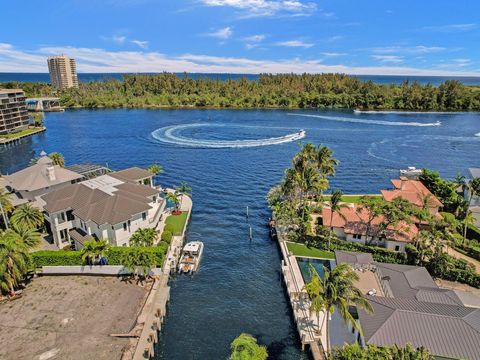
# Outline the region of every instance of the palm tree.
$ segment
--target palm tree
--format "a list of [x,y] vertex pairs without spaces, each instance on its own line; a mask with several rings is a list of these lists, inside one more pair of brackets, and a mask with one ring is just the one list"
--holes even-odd
[[333,151],[329,148],[320,144],[317,151],[317,165],[320,172],[323,177],[326,177],[335,175],[335,168],[339,165],[339,161],[333,157]]
[[132,278],[142,279],[147,277],[152,269],[156,264],[156,260],[155,255],[151,252],[142,251],[141,248],[135,247],[129,248],[129,250],[122,254],[120,261],[122,266],[130,272]]
[[64,167],[65,165],[65,160],[62,154],[57,152],[53,152],[48,155],[48,156],[52,161],[54,165],[59,165],[57,166]]
[[33,249],[39,245],[41,240],[41,234],[34,229],[25,227],[15,227],[5,232],[4,236],[9,237],[13,239],[18,242],[22,242],[28,249]]
[[29,204],[25,204],[20,206],[19,206],[14,210],[10,220],[13,227],[17,229],[21,228],[25,228],[38,229],[42,224],[43,226],[44,218],[42,212],[38,209]]
[[174,204],[174,213],[178,213],[179,209],[179,205],[180,201],[178,194],[175,192],[168,192],[166,195],[166,199],[170,201]]
[[154,229],[150,228],[141,228],[136,231],[130,238],[129,242],[130,246],[152,246],[156,241],[158,237],[158,233]]
[[164,172],[163,167],[155,163],[155,164],[150,165],[147,170],[155,176],[160,174]]
[[87,264],[92,265],[94,264],[96,259],[97,253],[97,242],[92,238],[91,240],[85,241],[81,250],[82,260],[86,262]]
[[232,341],[231,346],[231,354],[229,360],[266,360],[268,356],[267,350],[265,346],[258,345],[257,340],[251,335],[246,333],[242,333],[236,338]]
[[27,247],[23,243],[15,241],[13,238],[4,235],[0,239],[0,288],[2,292],[7,293],[14,294],[15,289],[28,271],[29,255]]
[[2,214],[3,221],[5,225],[5,228],[8,229],[8,220],[7,213],[9,213],[13,208],[10,197],[10,194],[6,192],[2,189],[0,189],[0,211]]
[[[345,215],[341,212],[342,209],[348,207],[348,205],[342,202],[342,198],[343,194],[341,190],[335,190],[332,194],[330,198],[330,207],[331,211],[330,218],[331,231],[333,234],[333,217],[336,212],[343,220],[347,220],[346,219]],[[330,236],[329,238],[328,249],[330,249]]]
[[187,183],[187,182],[182,181],[180,186],[176,187],[176,191],[180,194],[180,206],[182,203],[184,194],[185,195],[189,195],[189,193],[192,189]]
[[466,238],[468,227],[475,224],[475,218],[473,215],[472,211],[468,210],[467,210],[466,214],[463,220],[463,243],[467,242],[466,241]]
[[318,332],[320,335],[323,325],[323,320],[321,325],[320,322],[320,313],[326,310],[326,304],[324,300],[322,292],[323,288],[322,280],[317,272],[310,271],[311,280],[305,284],[304,288],[308,295],[311,301],[310,306],[310,312],[314,312],[317,317]]
[[[361,328],[349,311],[349,307],[354,305],[358,308],[362,308],[368,312],[374,311],[367,299],[363,297],[362,291],[354,285],[359,279],[358,275],[347,263],[340,263],[331,270],[324,266],[324,273],[323,280],[319,282],[320,289],[320,295],[325,305],[326,331],[326,337],[327,341],[326,348],[328,353],[330,347],[329,332],[329,314],[333,314],[336,309],[345,322],[349,323],[361,333]],[[310,265],[310,272],[313,278],[321,278],[314,266]]]
[[366,222],[366,236],[365,243],[369,245],[368,239],[371,235],[372,223],[376,219],[381,215],[382,211],[382,207],[383,199],[373,196],[363,196],[360,200],[360,204],[356,211],[357,213],[361,213],[366,210],[367,221]]

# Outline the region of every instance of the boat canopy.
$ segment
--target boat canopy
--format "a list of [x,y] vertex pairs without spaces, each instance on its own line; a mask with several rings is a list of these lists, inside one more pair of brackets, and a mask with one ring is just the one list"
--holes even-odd
[[200,248],[200,243],[198,242],[189,242],[191,243],[187,243],[183,249],[184,251],[189,252],[198,252]]

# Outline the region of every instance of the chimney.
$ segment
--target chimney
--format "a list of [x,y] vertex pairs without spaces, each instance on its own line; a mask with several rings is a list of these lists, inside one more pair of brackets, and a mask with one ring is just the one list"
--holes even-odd
[[46,168],[46,172],[47,178],[51,181],[56,181],[55,170],[54,166],[50,166]]

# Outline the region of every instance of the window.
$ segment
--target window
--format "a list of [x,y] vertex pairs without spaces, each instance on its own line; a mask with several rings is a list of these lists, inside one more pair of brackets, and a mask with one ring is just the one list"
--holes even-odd
[[155,196],[153,196],[153,202],[156,203],[157,201],[157,197]]
[[361,234],[354,234],[353,237],[355,239],[361,240],[362,236]]
[[125,223],[123,223],[123,227],[124,231],[127,231],[127,224]]
[[64,222],[65,220],[65,213],[62,212],[60,215],[61,219],[61,222]]
[[142,214],[142,220],[145,221],[146,219],[146,214],[144,211]]
[[398,245],[395,246],[395,251],[400,251],[400,246]]

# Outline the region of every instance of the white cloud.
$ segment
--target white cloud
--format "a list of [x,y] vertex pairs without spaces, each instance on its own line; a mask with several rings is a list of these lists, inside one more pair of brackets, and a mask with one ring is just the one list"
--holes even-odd
[[452,24],[436,26],[427,26],[423,27],[423,30],[431,31],[436,32],[458,32],[469,31],[477,29],[480,25],[475,23],[465,23],[463,24]]
[[288,41],[283,41],[275,43],[275,45],[279,46],[288,47],[297,47],[310,48],[314,46],[314,44],[305,42],[300,40],[292,40]]
[[266,37],[265,35],[261,34],[256,34],[258,35],[254,35],[246,37],[243,39],[247,42],[253,42],[257,43],[263,41]]
[[207,6],[214,7],[231,7],[241,11],[243,16],[246,17],[272,16],[277,15],[306,16],[311,15],[317,8],[316,2],[309,2],[297,0],[200,0],[200,2]]
[[147,49],[148,47],[149,42],[147,41],[135,40],[131,40],[131,44],[132,43],[138,46],[143,49]]
[[347,53],[343,53],[329,52],[322,52],[321,55],[328,57],[336,57],[349,55]]
[[383,63],[402,63],[403,61],[403,57],[399,56],[391,55],[372,55],[372,58],[379,61]]
[[325,41],[330,43],[338,41],[343,39],[345,37],[340,35],[334,35],[336,36],[331,36],[326,39],[327,40]]
[[458,66],[442,69],[402,67],[397,65],[387,66],[376,66],[352,67],[341,64],[333,65],[326,65],[317,60],[288,59],[274,60],[255,60],[242,57],[221,57],[198,54],[186,54],[179,56],[169,56],[157,52],[135,51],[109,51],[97,48],[80,48],[65,46],[47,47],[31,50],[20,50],[9,44],[0,44],[0,72],[47,72],[46,58],[51,55],[63,53],[76,59],[79,73],[97,72],[104,73],[121,72],[160,72],[164,71],[173,72],[228,73],[248,73],[255,74],[264,72],[273,73],[333,73],[380,75],[414,75],[437,76],[479,76],[480,73],[472,71],[459,71]]
[[212,37],[224,40],[226,40],[232,36],[233,34],[233,30],[230,28],[232,27],[226,27],[209,33],[203,34],[206,36]]
[[113,41],[118,44],[123,44],[125,42],[126,38],[125,36],[114,36],[110,39]]
[[375,53],[387,53],[391,54],[395,53],[412,54],[422,54],[435,53],[439,52],[457,50],[455,49],[449,49],[444,47],[432,46],[427,46],[420,45],[416,46],[393,46],[374,48],[372,51]]

